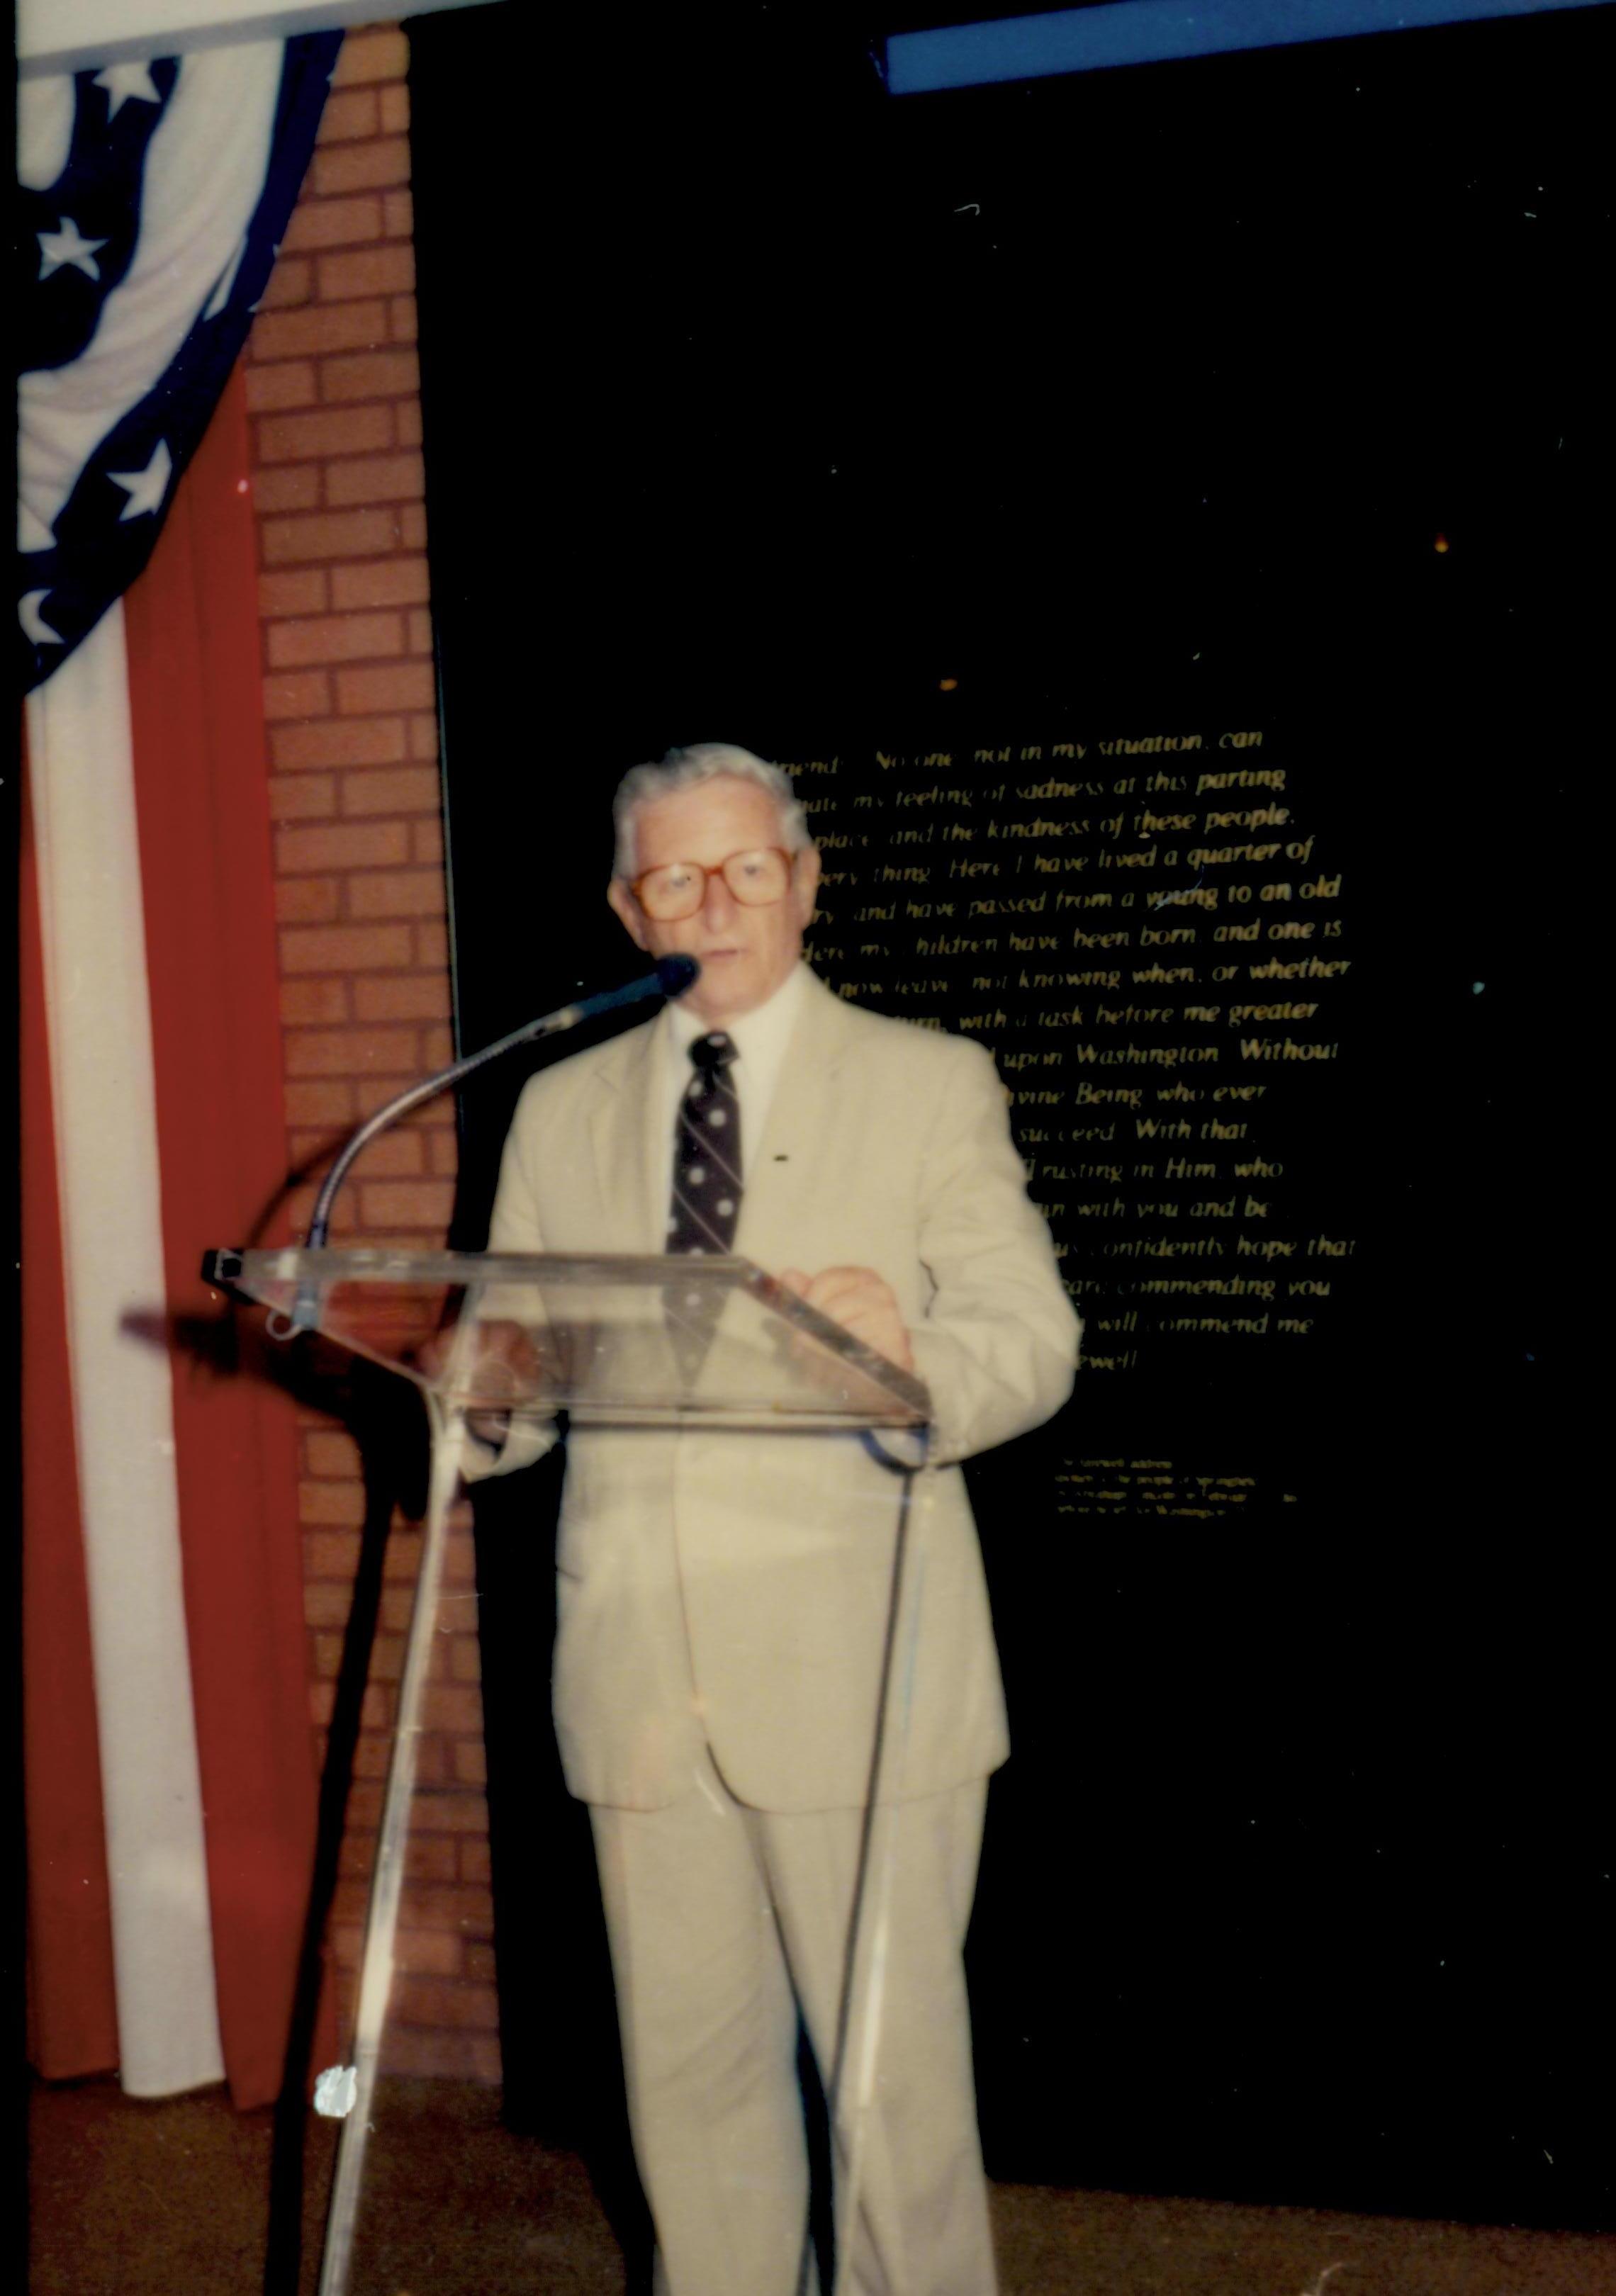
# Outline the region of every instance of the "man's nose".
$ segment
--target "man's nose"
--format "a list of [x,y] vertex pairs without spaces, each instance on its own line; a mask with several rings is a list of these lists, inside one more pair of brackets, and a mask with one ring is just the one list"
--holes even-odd
[[714,870],[708,874],[705,886],[702,914],[704,922],[710,930],[718,930],[733,922],[737,905],[721,871]]

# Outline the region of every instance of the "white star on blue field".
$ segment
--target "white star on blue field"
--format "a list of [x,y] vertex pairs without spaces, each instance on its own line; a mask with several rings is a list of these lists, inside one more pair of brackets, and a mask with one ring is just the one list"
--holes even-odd
[[42,281],[58,270],[69,266],[77,267],[94,282],[101,279],[100,266],[95,260],[95,252],[108,244],[106,238],[91,240],[84,237],[73,218],[62,217],[55,232],[40,232],[36,234],[42,254],[38,276]]
[[138,472],[108,472],[109,480],[127,490],[128,499],[119,513],[120,522],[160,509],[172,476],[172,459],[167,442],[160,439],[146,469]]

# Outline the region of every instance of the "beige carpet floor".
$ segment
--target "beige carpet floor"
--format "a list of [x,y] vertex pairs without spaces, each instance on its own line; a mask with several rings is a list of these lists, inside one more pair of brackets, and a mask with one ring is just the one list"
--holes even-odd
[[[1004,2296],[1616,2296],[1616,2243],[1591,2236],[1001,2185],[992,2194]],[[270,2114],[234,2115],[220,2090],[153,2103],[127,2100],[110,2080],[33,2089],[30,2109],[30,2288],[34,2296],[264,2296],[273,2134]],[[502,2128],[496,2092],[445,2083],[386,2084],[379,2098],[349,2296],[626,2296],[622,2255],[583,2164]],[[313,2122],[306,2152],[301,2296],[313,2296],[335,2136],[332,2123]]]

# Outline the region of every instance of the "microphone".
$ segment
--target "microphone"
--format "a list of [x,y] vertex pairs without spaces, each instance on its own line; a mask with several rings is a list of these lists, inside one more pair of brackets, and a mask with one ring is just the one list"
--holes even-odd
[[[694,983],[701,968],[688,954],[672,954],[658,958],[653,971],[615,989],[596,993],[536,1019],[411,1086],[373,1114],[349,1138],[328,1173],[318,1193],[305,1242],[306,1250],[325,1247],[332,1209],[342,1182],[359,1154],[381,1133],[404,1114],[515,1048],[575,1028],[585,1021],[652,996],[678,997]],[[289,1316],[271,1318],[271,1335],[282,1341],[315,1327],[318,1313],[318,1287],[306,1283],[300,1285]]]
[[689,955],[680,953],[662,956],[656,961],[655,972],[662,994],[670,1000],[681,995],[699,978],[701,967],[697,960]]

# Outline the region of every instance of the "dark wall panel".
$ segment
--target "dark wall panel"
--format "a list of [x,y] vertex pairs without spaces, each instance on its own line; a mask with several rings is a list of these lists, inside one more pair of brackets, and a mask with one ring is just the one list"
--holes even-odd
[[[1609,2214],[1608,1983],[1595,1947],[1614,1884],[1600,1700],[1589,1166],[1577,1133],[1601,1081],[1591,1022],[1603,728],[1595,676],[1609,491],[1595,319],[1607,265],[1609,11],[890,103],[859,25],[824,7],[710,7],[613,41],[575,29],[529,54],[516,11],[421,20],[413,35],[424,385],[462,1035],[469,1046],[625,966],[604,904],[610,789],[625,765],[682,740],[734,738],[790,765],[825,838],[831,873],[813,951],[832,984],[886,1009],[981,1035],[1002,1060],[1023,1148],[1089,1329],[1091,1363],[1062,1421],[974,1470],[1018,1750],[996,1789],[973,1949],[984,2133],[1000,2174],[1572,2224]],[[532,1814],[504,1821],[506,2059],[538,2120],[566,2123],[555,2073],[533,2070],[554,1963],[588,1931],[587,1884],[521,1888],[512,1842]],[[467,1102],[461,1234],[476,1242],[515,1075]],[[509,1573],[531,1497],[511,1491],[485,1511],[486,1568]],[[532,1711],[513,1702],[503,1759],[515,1790]]]

